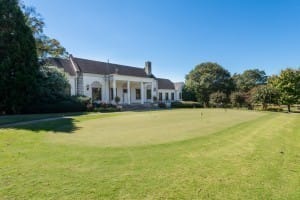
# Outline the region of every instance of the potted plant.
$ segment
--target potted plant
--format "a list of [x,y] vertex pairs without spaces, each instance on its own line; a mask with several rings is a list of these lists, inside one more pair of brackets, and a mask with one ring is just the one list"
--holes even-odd
[[117,104],[120,102],[120,97],[116,96],[114,99],[115,102],[117,106],[116,107],[121,110],[122,108],[122,106]]
[[158,107],[157,97],[155,96],[153,96],[153,105],[156,107]]
[[114,100],[117,105],[120,101],[120,97],[116,96],[115,96]]

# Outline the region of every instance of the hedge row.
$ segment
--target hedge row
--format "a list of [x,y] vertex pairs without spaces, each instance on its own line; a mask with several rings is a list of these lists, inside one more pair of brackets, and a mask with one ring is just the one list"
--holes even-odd
[[25,114],[29,114],[48,113],[55,113],[74,112],[81,112],[86,111],[86,106],[83,104],[79,102],[71,100],[65,100],[60,102],[52,104],[38,104],[27,106],[27,107],[23,109],[23,113]]
[[121,109],[116,107],[97,107],[99,108],[95,108],[94,107],[93,112],[100,112],[104,113],[113,112],[117,112],[121,111]]
[[201,103],[189,101],[179,101],[181,102],[177,101],[179,102],[172,102],[171,105],[172,108],[203,108],[203,105]]
[[121,110],[115,106],[115,105],[103,103],[99,104],[92,104],[90,103],[90,99],[89,97],[81,96],[73,96],[71,97],[66,99],[55,103],[39,103],[32,105],[27,106],[27,107],[22,110],[22,113],[27,114],[49,113],[56,113],[77,112],[82,112],[86,111],[93,112],[116,112]]

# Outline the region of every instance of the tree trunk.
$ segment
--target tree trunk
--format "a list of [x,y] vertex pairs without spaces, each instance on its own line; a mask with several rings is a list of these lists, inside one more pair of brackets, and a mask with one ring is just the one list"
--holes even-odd
[[288,112],[291,112],[290,108],[290,104],[286,105],[288,106]]
[[267,110],[268,104],[263,103],[262,106],[263,104],[263,110]]

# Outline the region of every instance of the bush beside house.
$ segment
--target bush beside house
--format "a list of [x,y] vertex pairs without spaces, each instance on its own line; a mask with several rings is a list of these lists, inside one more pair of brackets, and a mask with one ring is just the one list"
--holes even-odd
[[79,96],[80,97],[73,96],[75,97],[64,98],[66,99],[53,103],[48,103],[50,102],[44,103],[39,103],[32,105],[26,106],[28,107],[23,108],[22,113],[27,114],[47,113],[54,113],[73,112],[82,112],[87,111],[87,106],[88,104],[86,98]]
[[175,102],[172,102],[171,105],[172,108],[203,108],[203,105],[201,103],[192,101],[179,101]]
[[57,103],[38,103],[34,105],[26,106],[28,107],[24,108],[22,112],[26,114],[50,113],[56,113],[75,112],[86,112],[84,111],[93,112],[117,112],[122,110],[116,106],[116,105],[104,103],[96,104],[90,104],[91,100],[89,97],[83,96],[73,96],[71,97],[65,98],[64,100],[56,102]]

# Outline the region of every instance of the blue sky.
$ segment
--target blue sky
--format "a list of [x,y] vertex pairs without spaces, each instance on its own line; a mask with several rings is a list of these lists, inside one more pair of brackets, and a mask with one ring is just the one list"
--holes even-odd
[[294,0],[166,0],[41,0],[24,0],[24,4],[36,7],[37,11],[42,14],[46,25],[45,33],[51,37],[58,39],[69,52],[77,57],[99,60],[128,65],[142,67],[147,59],[152,61],[153,74],[159,77],[167,77],[175,81],[183,81],[186,74],[199,63],[208,61],[217,62],[232,73],[240,73],[247,69],[258,68],[266,71],[267,75],[279,73],[284,67],[300,67],[300,1]]

